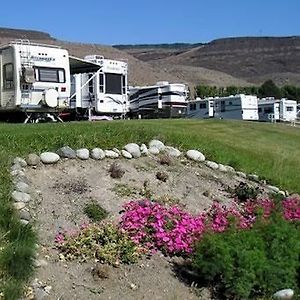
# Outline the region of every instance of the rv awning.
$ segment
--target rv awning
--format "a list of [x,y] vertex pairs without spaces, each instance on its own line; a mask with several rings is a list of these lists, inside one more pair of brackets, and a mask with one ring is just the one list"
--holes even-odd
[[95,72],[97,71],[102,67],[94,63],[83,60],[83,59],[72,56],[69,56],[70,69],[70,73],[73,74],[84,73]]

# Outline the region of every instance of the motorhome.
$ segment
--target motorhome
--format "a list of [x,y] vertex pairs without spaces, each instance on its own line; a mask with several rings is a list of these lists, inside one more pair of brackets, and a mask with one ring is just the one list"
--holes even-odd
[[8,43],[0,47],[0,113],[10,115],[21,113],[24,115],[25,122],[37,120],[43,115],[52,115],[52,117],[57,117],[57,113],[67,107],[69,103],[70,89],[70,76],[68,51],[56,46],[33,43],[21,40]]
[[258,101],[258,108],[259,120],[262,121],[268,121],[272,122],[283,121],[292,122],[290,121],[295,121],[297,117],[297,102],[293,100],[284,99],[284,98],[280,100],[279,99],[269,98],[263,98]]
[[187,117],[194,118],[209,118],[230,119],[253,120],[258,120],[258,101],[256,96],[251,95],[237,94],[239,95],[224,97],[219,97],[200,99],[193,100],[189,102],[188,109]]
[[92,68],[87,67],[84,72],[76,73],[76,69],[71,76],[71,89],[70,108],[77,111],[77,115],[86,116],[91,120],[105,115],[106,116],[117,118],[123,118],[128,111],[127,76],[128,65],[126,61],[107,59],[99,55],[89,55],[82,60],[90,64]]
[[129,88],[129,115],[133,117],[148,118],[174,118],[185,117],[186,115],[188,93],[188,89],[187,85],[179,83],[170,83],[166,81],[161,81],[152,86],[132,87]]

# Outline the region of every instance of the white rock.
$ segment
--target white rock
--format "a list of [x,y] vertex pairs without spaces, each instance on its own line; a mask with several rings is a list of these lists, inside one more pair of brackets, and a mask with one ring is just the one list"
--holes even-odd
[[28,211],[24,209],[23,209],[19,211],[19,215],[20,219],[27,220],[28,222],[31,218],[31,216],[29,212],[30,211]]
[[248,179],[255,181],[256,182],[260,181],[259,180],[259,176],[255,174],[249,174],[247,175]]
[[294,291],[291,289],[284,289],[279,291],[278,291],[272,296],[276,299],[286,299],[284,300],[292,299],[292,298],[294,295]]
[[85,148],[81,148],[83,149],[77,149],[76,151],[76,155],[79,159],[84,160],[88,160],[89,158],[89,150]]
[[166,146],[164,150],[169,156],[174,157],[179,157],[181,154],[181,152],[176,148],[170,146]]
[[25,193],[29,193],[30,189],[29,185],[26,183],[21,181],[17,181],[19,182],[16,182],[15,186],[15,190],[21,192]]
[[25,173],[23,171],[19,170],[13,170],[15,171],[11,171],[10,174],[15,177],[24,177],[25,175]]
[[105,158],[105,153],[102,149],[98,148],[95,148],[91,150],[91,157],[96,160],[101,160]]
[[18,170],[22,171],[23,170],[22,166],[18,163],[16,163],[11,166],[11,171],[15,171]]
[[28,155],[26,159],[27,164],[30,166],[34,166],[38,165],[40,161],[40,157],[36,154],[34,153],[32,153]]
[[239,177],[246,178],[247,178],[247,176],[244,172],[238,171],[236,173]]
[[74,150],[68,146],[64,146],[60,148],[55,152],[60,156],[60,157],[65,158],[75,159],[76,158],[76,154],[75,150]]
[[25,202],[23,203],[29,202],[31,198],[29,194],[22,192],[17,191],[13,191],[12,193],[12,197],[15,202]]
[[117,148],[115,148],[111,149],[115,152],[120,156],[121,154],[120,150]]
[[16,210],[20,210],[24,208],[25,207],[25,203],[23,202],[16,202],[14,203],[13,204],[13,205]]
[[133,157],[132,154],[125,150],[121,150],[121,152],[122,156],[128,159],[131,159]]
[[205,161],[205,157],[200,151],[196,150],[188,150],[186,154],[187,157],[192,160],[197,161]]
[[105,156],[108,158],[118,158],[119,156],[119,154],[114,151],[110,150],[105,150],[104,153],[105,151]]
[[165,148],[165,147],[164,143],[158,140],[154,140],[156,139],[152,140],[149,143],[149,148],[154,147],[158,148],[159,151],[163,151]]
[[160,152],[158,148],[154,146],[151,146],[149,149],[149,153],[155,155],[159,154],[159,152]]
[[235,169],[232,167],[227,165],[223,166],[226,168],[227,172],[231,173],[235,173]]
[[218,164],[219,169],[218,167],[218,169],[222,172],[227,172],[228,171],[226,167],[222,164]]
[[272,192],[277,193],[281,190],[278,188],[278,187],[270,185],[269,185],[266,187],[272,191]]
[[144,144],[143,143],[140,147],[141,154],[146,156],[149,155],[149,151],[146,145]]
[[18,157],[16,157],[13,162],[14,164],[18,164],[22,167],[26,167],[27,165],[26,161],[25,160],[25,159]]
[[283,191],[281,190],[277,193],[285,197],[286,195],[287,194]]
[[44,267],[48,265],[47,261],[43,259],[36,259],[34,262],[34,266],[37,267]]
[[205,164],[210,168],[214,170],[218,169],[219,167],[218,163],[211,161],[205,161]]
[[132,155],[132,157],[137,158],[139,158],[141,155],[140,146],[135,143],[130,143],[126,145],[125,145],[124,149]]
[[59,161],[60,157],[59,155],[53,152],[43,152],[40,156],[41,161],[45,164],[53,164]]
[[24,225],[26,225],[30,222],[28,220],[22,219],[19,221]]

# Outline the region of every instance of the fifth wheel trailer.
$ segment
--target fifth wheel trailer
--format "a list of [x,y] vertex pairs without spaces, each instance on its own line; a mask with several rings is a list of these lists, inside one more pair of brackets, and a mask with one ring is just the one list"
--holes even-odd
[[0,113],[7,115],[13,115],[22,114],[27,117],[25,121],[38,119],[40,115],[50,114],[55,117],[62,110],[68,107],[70,92],[70,79],[69,58],[68,51],[55,46],[33,43],[21,40],[8,43],[0,47]]

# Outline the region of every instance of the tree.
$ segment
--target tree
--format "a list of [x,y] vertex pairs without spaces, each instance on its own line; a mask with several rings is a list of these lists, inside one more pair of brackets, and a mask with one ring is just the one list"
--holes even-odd
[[262,97],[273,97],[277,99],[279,99],[282,97],[282,93],[279,87],[278,88],[272,80],[268,80],[264,82],[259,89],[259,96]]

